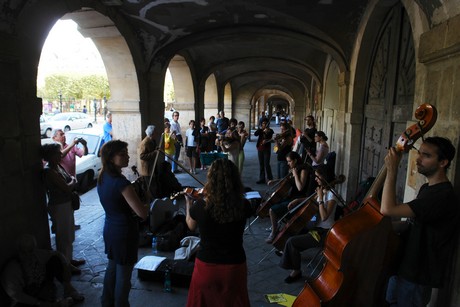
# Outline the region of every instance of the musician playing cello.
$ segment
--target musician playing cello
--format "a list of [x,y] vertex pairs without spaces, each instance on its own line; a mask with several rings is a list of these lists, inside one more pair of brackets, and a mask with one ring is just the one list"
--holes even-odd
[[[329,182],[333,179],[328,177],[327,167],[321,164],[315,171],[315,179],[318,185],[316,192],[316,202],[318,205],[318,213],[316,221],[311,229],[307,229],[307,233],[294,236],[288,239],[284,248],[280,262],[280,267],[291,270],[290,274],[284,281],[287,283],[292,283],[302,277],[301,268],[301,252],[308,249],[323,246],[327,232],[332,226],[335,220],[335,212],[337,203],[337,199],[330,189],[325,183]],[[289,207],[293,207],[304,199],[298,199],[289,204]]]
[[445,272],[449,265],[449,259],[453,252],[456,235],[458,228],[460,208],[454,192],[453,187],[446,175],[448,169],[455,154],[455,149],[450,140],[440,137],[429,137],[424,140],[418,151],[419,155],[416,161],[418,172],[426,177],[428,182],[421,186],[416,199],[406,203],[398,203],[396,199],[396,179],[401,156],[394,148],[390,149],[385,159],[387,174],[384,185],[381,204],[381,213],[387,216],[409,219],[405,222],[407,227],[402,236],[406,239],[404,243],[402,258],[398,271],[398,275],[391,278],[388,285],[386,297],[391,306],[426,306],[430,300],[432,288],[438,288],[442,286]]
[[[286,156],[286,160],[289,167],[289,174],[290,175],[281,180],[288,180],[289,182],[288,188],[291,188],[288,198],[279,203],[275,204],[270,208],[269,213],[272,229],[270,234],[265,241],[270,244],[272,243],[278,231],[278,218],[282,216],[287,213],[288,209],[287,208],[290,201],[297,198],[302,198],[306,196],[305,189],[306,191],[309,175],[308,171],[307,166],[302,164],[302,160],[299,154],[296,152],[290,151]],[[271,183],[277,181],[270,181],[269,186]]]

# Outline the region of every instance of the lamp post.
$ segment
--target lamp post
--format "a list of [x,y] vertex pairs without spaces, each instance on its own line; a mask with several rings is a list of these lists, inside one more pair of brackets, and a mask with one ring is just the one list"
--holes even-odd
[[62,93],[60,89],[59,92],[58,96],[59,96],[60,111],[62,114]]
[[94,115],[94,123],[97,123],[97,101],[95,97],[93,101]]

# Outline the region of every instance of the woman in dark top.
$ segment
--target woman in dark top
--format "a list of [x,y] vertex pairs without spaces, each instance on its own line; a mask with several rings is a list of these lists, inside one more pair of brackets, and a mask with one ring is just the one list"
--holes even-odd
[[249,306],[249,301],[247,289],[247,272],[246,257],[243,245],[243,235],[246,219],[250,214],[250,208],[244,201],[242,184],[237,166],[229,160],[219,159],[213,162],[207,174],[207,182],[203,190],[204,198],[194,201],[190,196],[186,196],[186,219],[188,227],[192,230],[199,229],[201,239],[200,246],[195,262],[195,266],[189,291],[187,305],[188,307],[199,306]]
[[44,177],[47,190],[48,200],[48,210],[55,226],[56,240],[56,249],[64,255],[68,262],[71,270],[73,274],[77,274],[82,271],[72,265],[73,245],[75,238],[74,220],[73,209],[71,203],[71,196],[77,181],[73,176],[70,176],[60,164],[62,156],[61,149],[61,145],[56,143],[50,144],[45,144],[41,147],[41,151],[44,161],[49,162],[45,165],[44,172]]
[[271,244],[278,234],[278,220],[288,212],[288,204],[295,199],[307,196],[305,192],[307,187],[309,174],[307,166],[303,164],[300,156],[297,152],[291,151],[286,155],[286,159],[289,169],[290,176],[285,178],[271,181],[267,184],[271,185],[282,180],[287,180],[287,187],[293,187],[289,190],[289,194],[286,198],[270,207],[269,213],[271,224],[271,231],[269,235],[265,240],[266,243]]
[[122,174],[121,170],[128,165],[129,159],[127,143],[119,140],[113,140],[104,144],[101,151],[102,170],[98,178],[97,189],[101,203],[105,211],[106,215],[103,234],[108,263],[104,279],[104,286],[101,301],[103,306],[129,306],[128,298],[131,285],[131,276],[134,265],[137,261],[138,241],[138,221],[136,216],[146,220],[148,212],[148,207],[143,205],[130,182]]

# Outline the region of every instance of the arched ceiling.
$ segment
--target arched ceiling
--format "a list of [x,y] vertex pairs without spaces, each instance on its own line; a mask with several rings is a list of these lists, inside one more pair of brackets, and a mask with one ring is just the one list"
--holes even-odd
[[154,1],[120,0],[102,0],[111,16],[123,16],[124,23],[132,26],[143,46],[144,57],[150,65],[172,58],[177,54],[185,54],[192,64],[197,77],[202,83],[210,74],[214,74],[219,82],[230,82],[233,89],[241,88],[250,84],[265,85],[278,82],[294,92],[308,91],[313,79],[319,84],[323,84],[324,67],[330,57],[336,61],[341,71],[347,70],[356,32],[364,10],[370,0],[207,0],[158,0]]

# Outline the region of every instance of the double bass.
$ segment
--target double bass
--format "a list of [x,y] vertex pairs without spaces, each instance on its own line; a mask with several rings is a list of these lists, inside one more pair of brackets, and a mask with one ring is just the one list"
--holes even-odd
[[[303,289],[294,302],[292,306],[386,306],[385,297],[386,284],[397,264],[397,258],[400,242],[392,227],[391,218],[383,216],[380,212],[380,205],[377,195],[381,191],[386,175],[385,165],[380,171],[359,209],[336,222],[327,234],[323,252],[325,263],[323,269],[316,278],[306,283]],[[395,145],[396,150],[400,152],[408,152],[417,140],[433,127],[437,118],[437,110],[429,104],[423,104],[416,109],[415,118],[419,121],[405,130],[401,135]]]

